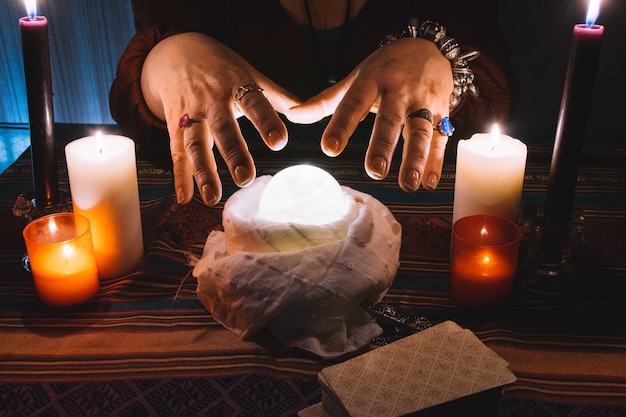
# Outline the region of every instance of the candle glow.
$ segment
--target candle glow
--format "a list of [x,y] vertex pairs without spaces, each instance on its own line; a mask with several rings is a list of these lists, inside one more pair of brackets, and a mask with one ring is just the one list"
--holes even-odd
[[126,137],[115,135],[103,135],[99,133],[94,136],[77,139],[66,145],[66,159],[74,212],[85,216],[90,220],[97,263],[100,276],[104,278],[117,277],[129,272],[139,264],[144,253],[134,142]]
[[498,145],[499,145],[500,141],[500,129],[498,125],[494,123],[494,125],[491,132],[491,144],[492,150],[493,152]]
[[51,234],[57,234],[58,232],[58,226],[57,226],[55,221],[54,218],[51,218],[50,217],[48,226]]
[[586,18],[586,23],[587,27],[591,28],[595,23],[596,22],[599,15],[600,7],[600,0],[590,0],[587,11]]
[[30,267],[38,296],[46,304],[57,307],[67,307],[83,303],[93,297],[99,289],[99,279],[88,220],[82,216],[70,213],[60,213],[40,218],[30,223],[24,230],[23,234],[28,254]]
[[34,20],[37,15],[37,9],[36,0],[25,0],[25,5],[27,16],[32,20]]
[[517,225],[507,220],[498,217],[477,215],[463,218],[453,225],[453,235],[451,251],[451,296],[455,302],[461,306],[473,309],[484,309],[497,308],[505,303],[512,289],[515,275],[521,231]]
[[506,135],[500,134],[499,126],[495,125],[491,133],[474,134],[470,140],[459,140],[458,145],[454,194],[453,223],[463,217],[480,214],[486,214],[503,217],[517,222],[519,214],[527,153],[527,146],[518,140]]

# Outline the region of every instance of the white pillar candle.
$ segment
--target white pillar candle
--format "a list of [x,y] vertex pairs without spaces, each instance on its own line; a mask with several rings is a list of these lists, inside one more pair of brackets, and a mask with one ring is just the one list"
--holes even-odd
[[143,257],[143,242],[135,154],[135,143],[127,137],[112,135],[103,135],[99,134],[71,141],[65,148],[67,165],[74,212],[84,215],[90,221],[98,271],[100,278],[107,278],[120,276],[132,271],[139,263]]
[[455,183],[453,215],[453,223],[464,217],[474,215],[490,215],[510,219],[517,224],[519,216],[527,153],[527,146],[520,141],[509,136],[500,134],[495,126],[493,133],[474,134],[469,140],[462,140],[458,141]]

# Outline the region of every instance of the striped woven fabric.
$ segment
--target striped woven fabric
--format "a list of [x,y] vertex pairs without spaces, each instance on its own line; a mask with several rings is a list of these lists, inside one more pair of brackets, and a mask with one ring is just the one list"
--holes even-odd
[[[170,172],[140,159],[138,166],[146,255],[141,270],[126,276],[102,281],[99,293],[93,301],[77,309],[56,310],[43,306],[37,299],[31,276],[20,266],[24,248],[21,231],[27,221],[10,213],[18,194],[32,190],[29,154],[24,155],[0,176],[0,416],[17,415],[294,415],[301,409],[320,400],[317,372],[330,363],[300,351],[284,348],[266,334],[245,342],[216,323],[195,297],[196,282],[191,274],[190,259],[200,254],[209,231],[220,228],[222,204],[209,209],[197,198],[184,207],[175,203]],[[396,186],[398,158],[388,179],[372,182],[361,167],[368,134],[357,132],[345,153],[334,159],[323,157],[318,145],[319,129],[315,127],[292,132],[289,148],[279,154],[265,150],[260,141],[249,140],[259,175],[270,174],[295,163],[311,162],[330,172],[340,183],[368,193],[387,204],[403,227],[400,270],[385,300],[401,314],[423,316],[433,323],[451,320],[475,332],[481,340],[508,361],[518,380],[505,388],[498,410],[501,416],[551,416],[626,415],[626,235],[626,148],[618,143],[584,149],[575,204],[585,215],[584,227],[574,242],[572,263],[578,273],[578,286],[571,292],[556,296],[537,295],[516,284],[512,299],[504,309],[490,313],[467,312],[455,306],[449,298],[449,256],[454,177],[454,165],[446,164],[438,190],[407,195]],[[551,151],[546,147],[530,145],[522,204],[541,203],[546,189]],[[85,128],[61,126],[58,135],[66,141],[83,135]],[[236,190],[220,160],[220,174],[225,184],[225,198]],[[60,157],[60,187],[68,189],[66,168]]]

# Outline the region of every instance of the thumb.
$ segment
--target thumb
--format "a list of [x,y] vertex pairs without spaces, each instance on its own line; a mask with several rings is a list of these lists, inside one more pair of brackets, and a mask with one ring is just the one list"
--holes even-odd
[[345,79],[327,88],[318,94],[302,103],[286,110],[285,115],[289,120],[295,123],[314,123],[329,115],[333,114],[348,88],[350,83],[349,79]]

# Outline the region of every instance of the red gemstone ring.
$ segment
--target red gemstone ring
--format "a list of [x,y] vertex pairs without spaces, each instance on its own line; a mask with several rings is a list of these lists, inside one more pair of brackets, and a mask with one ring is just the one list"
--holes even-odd
[[204,119],[196,119],[190,118],[188,114],[186,113],[179,119],[179,123],[178,125],[181,129],[189,127],[193,124],[195,123],[199,123],[207,127],[208,127],[208,122]]

